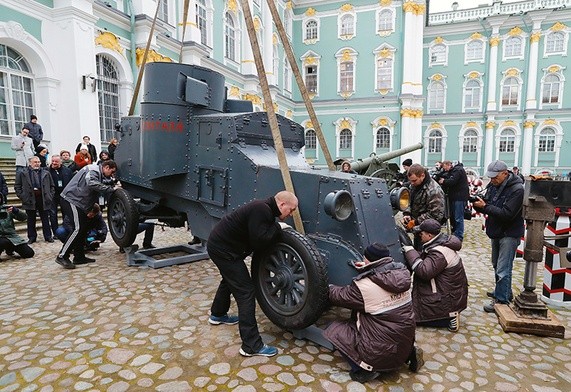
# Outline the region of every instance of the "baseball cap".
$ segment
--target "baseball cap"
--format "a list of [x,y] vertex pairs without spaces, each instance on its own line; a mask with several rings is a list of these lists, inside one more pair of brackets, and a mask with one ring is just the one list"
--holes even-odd
[[418,226],[413,229],[414,233],[418,233],[422,231],[433,234],[437,234],[441,232],[442,225],[437,221],[433,219],[428,219],[424,221]]
[[505,162],[500,160],[495,160],[488,165],[487,169],[486,176],[493,178],[497,176],[500,173],[504,171],[508,170],[508,168]]

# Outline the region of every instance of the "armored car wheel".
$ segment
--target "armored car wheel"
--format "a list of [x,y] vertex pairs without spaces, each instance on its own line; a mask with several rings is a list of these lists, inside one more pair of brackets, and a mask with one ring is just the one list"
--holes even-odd
[[287,330],[303,329],[315,323],[328,306],[328,280],[326,263],[313,242],[301,234],[291,229],[283,230],[282,240],[269,251],[264,253],[254,254],[252,262],[252,276],[255,284],[258,302],[265,315],[276,325]]
[[108,207],[108,224],[111,235],[115,243],[120,247],[127,247],[132,245],[137,234],[139,219],[139,214],[136,202],[126,190],[120,188],[115,190],[109,200]]

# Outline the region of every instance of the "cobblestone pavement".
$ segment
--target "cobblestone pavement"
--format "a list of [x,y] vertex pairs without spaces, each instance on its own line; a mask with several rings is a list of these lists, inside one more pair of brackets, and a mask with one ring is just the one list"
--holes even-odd
[[[274,325],[258,310],[258,320],[264,341],[280,348],[276,357],[243,358],[238,353],[240,342],[237,326],[212,326],[207,323],[208,312],[219,278],[217,268],[209,261],[157,269],[126,266],[125,257],[109,239],[95,255],[98,262],[65,271],[53,261],[60,244],[34,243],[37,254],[33,260],[23,261],[2,255],[0,265],[0,391],[203,391],[227,390],[244,391],[366,391],[571,391],[571,340],[566,340],[503,332],[495,315],[483,313],[482,306],[487,300],[485,292],[492,287],[493,274],[489,261],[489,242],[480,228],[481,220],[469,221],[462,255],[470,280],[469,307],[462,313],[460,332],[452,333],[445,329],[421,328],[417,329],[417,344],[424,349],[426,363],[419,373],[413,374],[405,367],[364,385],[349,380],[347,364],[338,354],[294,337]],[[157,230],[155,244],[163,246],[187,241],[190,236],[182,229]],[[514,274],[514,287],[517,294],[522,286],[524,261],[518,260]],[[567,328],[571,328],[571,309],[552,309]],[[334,308],[323,318],[345,317],[347,313]],[[540,269],[538,288],[544,278]]]

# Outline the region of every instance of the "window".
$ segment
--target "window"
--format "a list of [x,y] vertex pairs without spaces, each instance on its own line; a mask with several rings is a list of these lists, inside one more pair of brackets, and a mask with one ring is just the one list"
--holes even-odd
[[168,0],[159,0],[160,5],[159,8],[158,15],[158,19],[168,22]]
[[473,153],[477,151],[477,149],[478,135],[476,131],[472,129],[470,129],[465,131],[463,141],[463,152],[466,153]]
[[382,10],[379,12],[378,23],[377,32],[379,33],[383,32],[392,31],[393,29],[393,13],[391,10],[385,9],[386,10]]
[[446,62],[446,46],[442,44],[438,44],[438,45],[433,46],[430,51],[430,64],[432,65],[443,64]]
[[444,104],[445,90],[443,82],[433,82],[429,85],[428,98],[428,106],[429,110],[444,110]]
[[520,37],[510,37],[505,41],[504,56],[507,57],[518,57],[522,55],[522,48],[523,50],[522,42],[522,38]]
[[120,123],[119,106],[119,82],[117,70],[112,61],[103,55],[96,55],[97,83],[99,107],[100,133],[101,141],[106,142],[110,140],[114,137],[115,129],[115,124]]
[[308,129],[305,134],[305,148],[308,149],[316,149],[317,147],[317,141],[316,132],[312,129]]
[[559,76],[554,74],[546,75],[543,82],[542,103],[559,103],[560,84],[560,80]]
[[466,46],[466,60],[467,62],[472,61],[478,61],[483,59],[483,42],[479,40],[475,40],[468,42]]
[[339,141],[339,148],[348,150],[352,149],[352,134],[350,130],[348,129],[344,129],[340,132]]
[[32,76],[30,68],[23,56],[18,52],[7,46],[0,44],[0,135],[13,135],[19,133],[25,123],[29,121],[31,115],[35,113],[33,101],[34,93],[34,88]]
[[292,16],[290,11],[288,10],[286,10],[284,14],[284,22],[283,20],[284,29],[287,35],[290,36],[291,36],[292,24]]
[[499,142],[499,151],[500,153],[505,152],[510,153],[515,151],[515,131],[511,129],[506,129],[501,132]]
[[540,132],[538,150],[540,152],[555,152],[555,146],[556,134],[554,129],[550,128],[545,128]]
[[551,54],[560,53],[564,52],[565,46],[564,47],[565,41],[565,35],[560,32],[553,32],[548,34],[546,38],[546,48],[545,50],[546,54]]
[[466,83],[464,94],[464,105],[465,109],[473,109],[480,110],[480,99],[481,87],[479,82],[475,80],[471,80]]
[[353,15],[347,14],[348,15],[343,15],[341,18],[340,35],[344,37],[352,37],[354,34],[354,21],[355,19]]
[[305,67],[306,74],[305,77],[305,81],[306,87],[309,93],[317,94],[317,65],[309,65]]
[[225,57],[233,61],[236,61],[236,31],[234,22],[233,18],[228,11],[225,18]]
[[354,91],[354,64],[351,60],[346,62],[340,62],[340,74],[339,76],[340,80],[340,92],[350,92]]
[[285,59],[284,60],[284,90],[291,91],[292,81],[292,72],[291,67],[287,58]]
[[439,130],[433,130],[429,132],[428,145],[428,153],[441,153],[442,151],[442,132]]
[[377,90],[392,89],[392,76],[393,62],[392,58],[379,58],[377,61]]
[[376,149],[386,149],[390,148],[390,133],[389,129],[385,127],[382,127],[377,130],[376,135],[376,140],[375,145]]
[[318,38],[318,28],[317,21],[313,20],[311,20],[306,23],[305,30],[305,40],[317,40]]
[[502,95],[502,105],[518,105],[519,85],[518,80],[514,77],[509,77],[503,82]]
[[197,0],[196,5],[196,24],[199,28],[201,39],[201,44],[207,45],[208,41],[207,28],[207,15],[206,0]]

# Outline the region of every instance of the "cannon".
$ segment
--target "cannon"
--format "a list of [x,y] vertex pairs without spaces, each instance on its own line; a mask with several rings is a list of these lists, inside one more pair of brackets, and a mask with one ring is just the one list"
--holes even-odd
[[413,145],[378,155],[372,153],[369,157],[352,162],[351,163],[351,169],[361,175],[381,178],[385,180],[388,186],[389,190],[391,190],[399,186],[399,182],[404,179],[398,164],[387,161],[403,155],[423,148],[423,143],[418,143]]
[[[117,245],[128,248],[134,241],[139,220],[154,219],[176,228],[189,224],[193,234],[205,242],[214,226],[224,215],[253,200],[270,197],[284,188],[266,112],[253,112],[252,102],[227,99],[224,76],[204,67],[181,64],[156,62],[146,65],[143,95],[139,116],[123,117],[119,129],[120,142],[115,154],[122,189],[115,190],[108,202],[108,219],[111,236]],[[346,285],[358,274],[352,262],[361,259],[366,245],[378,241],[387,245],[396,261],[404,262],[394,220],[391,200],[386,181],[380,178],[357,176],[308,165],[301,152],[304,142],[304,127],[278,114],[278,121],[289,168],[297,197],[305,234],[289,229],[284,231],[281,242],[268,252],[252,255],[251,272],[256,285],[258,303],[265,314],[275,324],[287,330],[298,330],[313,325],[327,307],[328,283]]]

